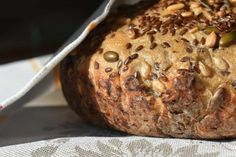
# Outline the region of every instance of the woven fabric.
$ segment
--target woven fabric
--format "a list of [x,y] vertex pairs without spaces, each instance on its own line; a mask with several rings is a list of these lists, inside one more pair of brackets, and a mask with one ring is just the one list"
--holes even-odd
[[235,142],[208,142],[189,140],[165,139],[154,138],[136,137],[71,137],[69,138],[60,138],[56,139],[17,145],[4,147],[0,149],[0,156],[3,157],[65,157],[110,157],[114,156],[119,157],[126,157],[130,156],[135,157],[172,157],[174,156],[183,157],[236,157]]

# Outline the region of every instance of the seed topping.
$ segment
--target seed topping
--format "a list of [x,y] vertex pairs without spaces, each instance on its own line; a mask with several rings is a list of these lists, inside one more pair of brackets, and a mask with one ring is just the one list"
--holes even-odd
[[107,62],[112,62],[110,63],[114,62],[117,62],[119,59],[119,54],[117,52],[113,51],[108,51],[106,52],[105,52],[103,56],[104,58]]

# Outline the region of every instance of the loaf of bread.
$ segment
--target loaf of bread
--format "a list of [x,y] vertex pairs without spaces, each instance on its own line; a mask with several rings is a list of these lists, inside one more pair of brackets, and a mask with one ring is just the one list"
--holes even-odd
[[111,128],[135,135],[203,139],[223,139],[236,137],[236,39],[236,0],[231,0],[147,0],[133,6],[123,6],[118,9],[117,13],[113,13],[89,35],[87,39],[61,63],[61,76],[63,91],[66,98],[71,107],[84,119],[97,125]]

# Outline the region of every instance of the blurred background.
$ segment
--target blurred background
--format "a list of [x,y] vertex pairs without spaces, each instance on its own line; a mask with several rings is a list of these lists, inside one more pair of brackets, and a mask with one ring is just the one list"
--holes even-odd
[[102,0],[88,0],[84,1],[80,0],[23,0],[19,1],[13,0],[9,0],[7,1],[2,1],[0,8],[0,64],[18,60],[25,58],[29,58],[55,52],[63,43],[69,37],[78,29],[81,25],[99,6],[102,2]]

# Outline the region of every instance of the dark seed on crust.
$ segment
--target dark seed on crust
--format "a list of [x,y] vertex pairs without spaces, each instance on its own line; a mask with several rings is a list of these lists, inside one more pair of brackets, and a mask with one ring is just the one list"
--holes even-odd
[[182,60],[179,61],[184,62],[188,62],[192,60],[193,59],[187,56],[184,57],[180,59]]
[[201,42],[202,45],[205,45],[206,39],[203,37],[202,37],[200,42]]
[[181,30],[179,34],[181,35],[181,36],[185,34],[188,30],[189,29],[185,28]]
[[164,48],[168,48],[171,47],[169,43],[165,42],[163,42],[163,46]]
[[131,43],[127,43],[126,45],[126,49],[128,49],[132,48],[132,44]]
[[186,48],[186,52],[191,53],[193,52],[193,50],[191,46],[189,46]]
[[150,42],[152,43],[155,39],[153,35],[150,35],[149,38]]
[[154,69],[157,71],[161,70],[160,69],[160,64],[158,63],[154,63]]
[[198,45],[199,41],[196,39],[193,40],[193,45],[196,46]]
[[173,37],[176,33],[176,30],[174,29],[173,28],[170,32]]
[[156,34],[156,31],[150,31],[146,34],[151,35]]
[[142,45],[138,46],[135,50],[136,52],[141,51],[144,47],[145,46]]
[[133,60],[138,58],[139,56],[139,55],[135,53],[136,54],[131,55],[130,58],[131,59]]
[[131,63],[132,59],[129,57],[124,61],[124,65],[127,65]]
[[94,69],[97,69],[95,70],[99,69],[99,64],[96,60],[94,63]]
[[111,67],[107,67],[106,69],[105,67],[105,72],[108,73],[112,71],[113,69]]
[[152,50],[156,48],[157,46],[157,44],[155,43],[151,43],[150,48]]
[[175,39],[175,42],[178,43],[179,43],[179,40]]
[[187,39],[183,38],[181,38],[181,40],[188,43],[189,41]]
[[166,35],[168,33],[168,29],[163,29],[162,34],[162,35]]

